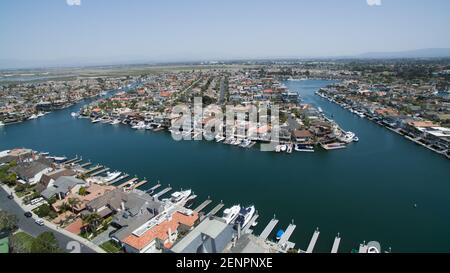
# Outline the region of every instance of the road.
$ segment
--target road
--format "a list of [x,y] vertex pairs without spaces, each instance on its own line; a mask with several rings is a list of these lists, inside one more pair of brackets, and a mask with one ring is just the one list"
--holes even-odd
[[40,226],[35,223],[33,218],[26,218],[24,215],[25,211],[13,200],[7,199],[8,193],[0,186],[0,209],[9,213],[17,216],[18,220],[18,225],[20,229],[34,237],[36,237],[44,232],[52,232],[55,236],[59,243],[60,248],[67,252],[86,253],[96,253],[96,252],[81,242],[75,241],[71,238],[46,226]]

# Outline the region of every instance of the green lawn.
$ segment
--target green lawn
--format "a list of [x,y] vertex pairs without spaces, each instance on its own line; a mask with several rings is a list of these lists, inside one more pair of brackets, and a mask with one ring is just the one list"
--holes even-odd
[[117,253],[121,251],[121,250],[114,241],[108,241],[99,246],[107,252],[110,253]]

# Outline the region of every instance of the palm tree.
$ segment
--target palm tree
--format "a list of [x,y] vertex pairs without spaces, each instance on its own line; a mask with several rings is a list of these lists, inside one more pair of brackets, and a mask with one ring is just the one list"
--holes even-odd
[[87,224],[91,232],[94,232],[97,228],[102,219],[102,217],[96,213],[93,213],[86,216],[82,219],[84,225],[86,225]]
[[68,205],[71,207],[72,213],[76,214],[75,213],[75,208],[82,203],[81,202],[78,198],[69,198],[68,201]]

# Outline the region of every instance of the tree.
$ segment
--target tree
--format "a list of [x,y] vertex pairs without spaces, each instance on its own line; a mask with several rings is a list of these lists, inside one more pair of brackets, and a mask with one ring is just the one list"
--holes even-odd
[[8,214],[8,213],[4,211],[0,211],[0,230],[4,230],[11,231],[15,230],[17,227],[18,220],[16,216],[14,215]]
[[75,213],[75,208],[82,203],[81,202],[78,198],[69,198],[68,201],[68,205],[71,207],[72,213],[76,214]]
[[51,213],[51,209],[49,205],[47,204],[43,204],[35,210],[35,213],[41,218],[47,217]]
[[88,225],[88,229],[92,232],[96,231],[98,226],[101,222],[102,221],[102,217],[96,213],[93,213],[86,216],[82,219],[84,225]]
[[86,196],[88,193],[86,188],[85,187],[81,187],[79,190],[79,195],[82,196]]
[[53,233],[51,232],[45,232],[41,234],[33,241],[33,242],[31,246],[31,252],[34,253],[57,253],[62,252],[60,248],[59,247],[58,242]]

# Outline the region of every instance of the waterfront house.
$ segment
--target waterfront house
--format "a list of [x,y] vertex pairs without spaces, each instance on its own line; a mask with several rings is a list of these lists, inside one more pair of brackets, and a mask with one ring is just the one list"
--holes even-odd
[[51,199],[51,198],[56,196],[60,200],[65,198],[70,192],[78,192],[80,188],[86,186],[86,182],[82,180],[73,177],[65,176],[57,178],[54,182],[50,182],[46,189],[40,194],[47,200]]
[[293,137],[296,142],[301,143],[306,143],[312,141],[314,136],[309,130],[294,130],[292,134]]
[[12,168],[12,171],[16,174],[18,178],[18,182],[25,184],[34,185],[38,183],[43,175],[53,170],[52,165],[48,162],[38,160],[33,161],[23,161],[18,163],[17,166]]
[[216,217],[210,217],[205,219],[189,233],[172,247],[168,252],[177,253],[221,253],[225,251],[227,247],[229,247],[233,239],[236,235],[236,231],[234,230],[232,225],[226,224],[224,220]]
[[59,178],[63,176],[74,176],[78,173],[71,169],[61,168],[56,170],[43,174],[40,179],[36,186],[36,190],[39,194],[40,193],[46,189],[51,182],[53,182]]
[[190,231],[193,227],[198,219],[198,213],[190,210],[180,208],[174,212],[170,212],[166,214],[162,214],[155,217],[136,229],[129,235],[122,240],[122,244],[126,252],[131,253],[150,253],[159,252],[164,249],[170,249],[178,237],[179,232],[185,233]]

